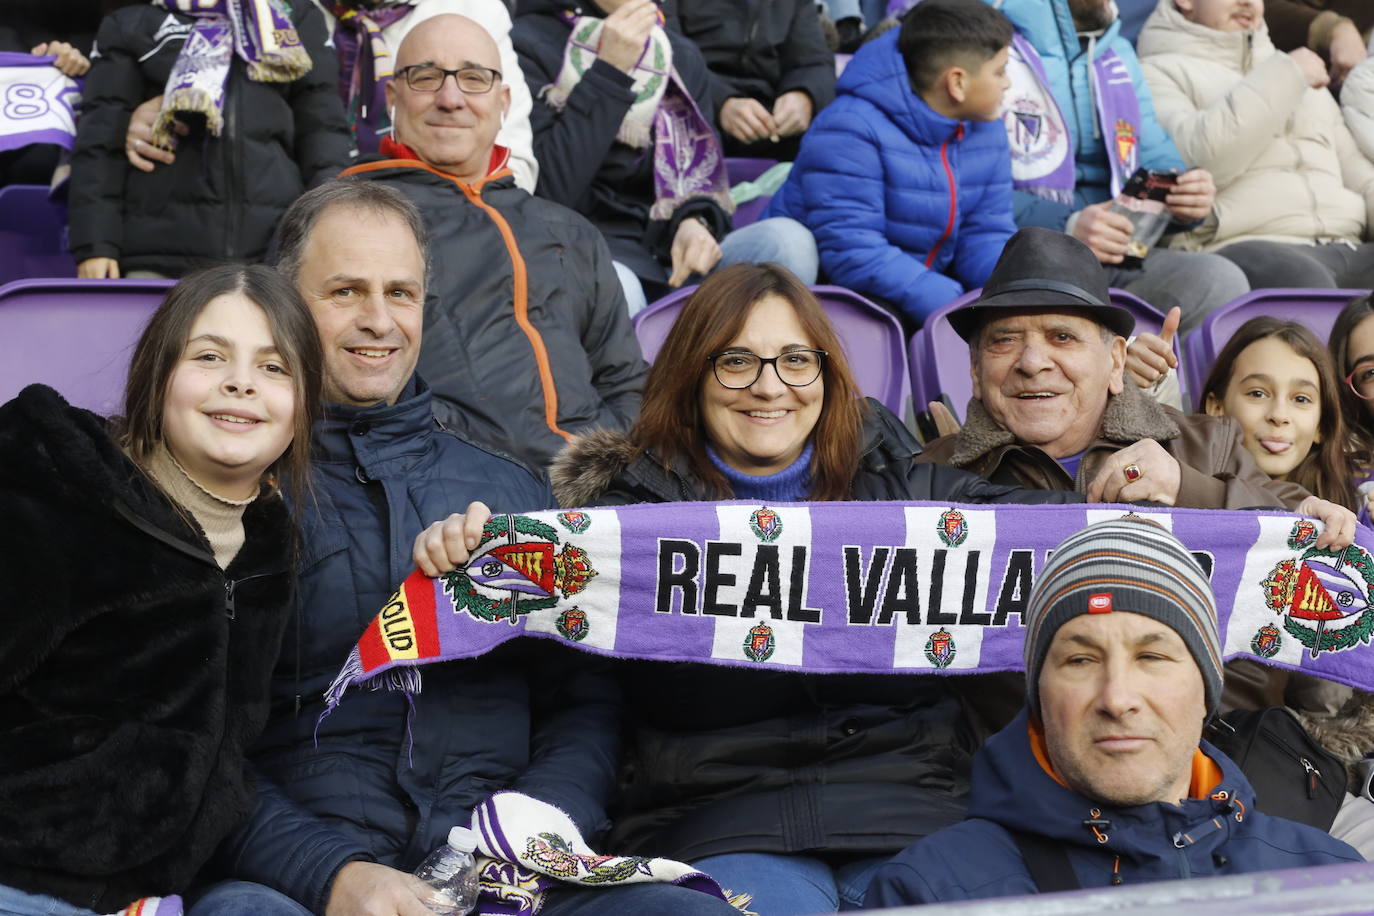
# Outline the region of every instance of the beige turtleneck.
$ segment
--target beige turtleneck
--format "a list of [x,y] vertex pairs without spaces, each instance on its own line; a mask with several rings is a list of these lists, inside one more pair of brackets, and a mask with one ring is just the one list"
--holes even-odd
[[211,546],[216,563],[223,569],[229,565],[244,543],[245,536],[242,520],[244,510],[258,495],[242,500],[231,500],[212,493],[185,471],[163,444],[158,444],[144,469],[166,495],[190,513],[203,530]]

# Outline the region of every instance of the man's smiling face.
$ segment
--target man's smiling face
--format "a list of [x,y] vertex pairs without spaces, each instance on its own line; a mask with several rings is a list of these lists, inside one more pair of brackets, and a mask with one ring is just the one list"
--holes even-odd
[[1097,436],[1109,395],[1121,393],[1124,383],[1125,340],[1112,334],[1104,341],[1102,325],[1081,314],[1041,310],[990,318],[971,346],[973,391],[999,425],[1013,433],[1019,443],[1037,446],[1056,459],[1082,452]]
[[395,402],[414,371],[419,356],[424,296],[424,261],[419,247],[409,227],[396,214],[378,213],[347,206],[337,206],[324,211],[313,226],[303,252],[298,277],[298,288],[314,315],[324,352],[324,395],[327,402],[356,406]]

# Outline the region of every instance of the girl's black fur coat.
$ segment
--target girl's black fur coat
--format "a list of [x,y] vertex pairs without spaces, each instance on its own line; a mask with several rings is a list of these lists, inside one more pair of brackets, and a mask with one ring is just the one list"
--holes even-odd
[[96,415],[69,406],[52,390],[33,385],[0,409],[0,699],[0,884],[51,895],[100,912],[112,912],[139,897],[184,891],[224,835],[249,812],[253,798],[243,752],[261,729],[268,711],[268,685],[290,606],[291,533],[287,513],[278,495],[261,496],[244,512],[245,544],[226,572],[218,569],[205,536],[121,453]]

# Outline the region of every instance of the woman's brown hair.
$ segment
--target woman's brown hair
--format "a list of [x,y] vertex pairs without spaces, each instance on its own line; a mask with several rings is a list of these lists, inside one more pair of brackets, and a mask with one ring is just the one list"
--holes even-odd
[[117,428],[120,442],[135,462],[143,468],[163,436],[163,410],[172,375],[184,352],[195,322],[211,301],[225,294],[241,293],[264,312],[274,343],[292,378],[294,397],[293,436],[289,446],[264,474],[264,482],[279,486],[283,470],[290,474],[293,505],[300,508],[302,496],[308,491],[311,428],[321,406],[322,354],[314,319],[298,292],[275,270],[264,266],[227,264],[205,269],[184,277],[168,294],[149,321],[134,349],[126,384],[124,414]]
[[675,459],[683,462],[715,494],[724,499],[734,495],[727,480],[708,457],[701,405],[703,382],[712,372],[707,357],[724,349],[740,334],[756,302],[773,295],[789,302],[812,345],[827,352],[822,371],[824,390],[820,415],[812,435],[810,498],[818,501],[847,499],[858,464],[864,403],[832,325],[812,292],[784,267],[770,263],[752,264],[740,263],[712,273],[688,299],[649,371],[639,417],[630,434],[637,447],[656,456],[667,468]]
[[1236,361],[1244,350],[1257,341],[1272,338],[1278,339],[1315,366],[1319,382],[1318,398],[1321,414],[1318,427],[1320,439],[1297,466],[1286,475],[1286,479],[1301,486],[1314,495],[1358,511],[1358,499],[1352,479],[1352,469],[1345,451],[1348,433],[1339,398],[1340,385],[1327,349],[1310,329],[1297,323],[1263,315],[1247,321],[1235,332],[1218,355],[1202,388],[1200,404],[1206,406],[1209,396],[1219,402],[1224,400],[1231,381]]
[[1340,398],[1347,427],[1350,433],[1347,450],[1353,464],[1368,471],[1374,464],[1374,419],[1370,415],[1368,405],[1343,380],[1355,367],[1349,361],[1349,341],[1356,328],[1374,314],[1374,301],[1367,295],[1354,298],[1348,302],[1336,318],[1329,336],[1328,349],[1340,383]]

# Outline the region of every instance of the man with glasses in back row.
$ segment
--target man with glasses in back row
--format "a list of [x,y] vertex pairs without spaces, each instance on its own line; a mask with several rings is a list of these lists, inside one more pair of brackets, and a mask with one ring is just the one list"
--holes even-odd
[[475,20],[444,14],[415,26],[398,48],[395,76],[385,88],[394,132],[380,144],[380,156],[347,169],[343,174],[381,182],[404,193],[419,207],[431,237],[434,265],[425,308],[424,343],[418,368],[433,388],[435,413],[444,424],[541,469],[572,433],[592,427],[622,428],[636,417],[645,368],[607,246],[597,230],[579,214],[517,188],[506,165],[510,152],[494,142],[510,103],[495,42]]

